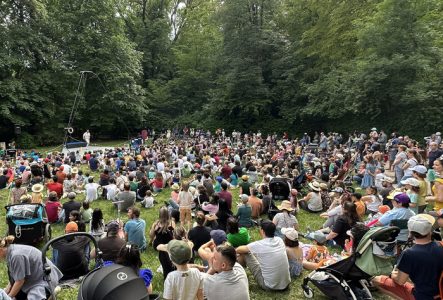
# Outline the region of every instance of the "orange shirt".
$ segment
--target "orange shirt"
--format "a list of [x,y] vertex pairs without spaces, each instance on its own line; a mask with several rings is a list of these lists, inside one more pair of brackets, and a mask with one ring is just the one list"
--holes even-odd
[[263,209],[263,207],[262,200],[254,196],[250,196],[248,202],[251,205],[252,209],[252,213],[251,217],[254,219],[258,218],[260,216]]
[[356,210],[358,215],[362,218],[364,217],[366,209],[365,205],[363,201],[359,200],[354,202],[356,206]]

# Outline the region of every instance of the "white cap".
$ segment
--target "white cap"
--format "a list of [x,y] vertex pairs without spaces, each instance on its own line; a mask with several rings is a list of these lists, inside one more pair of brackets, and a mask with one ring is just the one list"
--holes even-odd
[[281,230],[282,234],[283,234],[290,240],[294,241],[298,239],[298,232],[293,228],[282,228]]
[[408,185],[406,184],[416,187],[420,186],[419,185],[419,181],[417,179],[413,178],[408,178],[405,180],[401,181],[402,186],[403,185]]
[[418,214],[418,215],[411,217],[408,222],[408,230],[411,232],[416,232],[424,236],[428,234],[432,231],[432,227],[435,222],[435,218],[427,214]]
[[421,174],[426,174],[427,172],[427,168],[425,166],[421,165],[417,165],[412,168],[409,169],[412,171],[414,171]]

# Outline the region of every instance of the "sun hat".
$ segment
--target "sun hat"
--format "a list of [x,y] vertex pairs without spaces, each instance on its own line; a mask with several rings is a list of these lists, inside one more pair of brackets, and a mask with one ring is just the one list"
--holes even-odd
[[249,177],[248,175],[244,175],[240,178],[242,178],[242,180],[246,181],[250,178]]
[[320,188],[323,190],[328,190],[328,185],[325,183],[320,183]]
[[31,200],[31,196],[29,194],[25,194],[20,197],[20,202],[24,202],[30,200]]
[[419,182],[417,179],[413,178],[408,178],[405,180],[401,181],[402,186],[403,185],[408,185],[406,184],[416,187],[418,187],[420,183]]
[[321,244],[323,244],[327,241],[326,236],[323,232],[319,231],[315,231],[317,232],[314,232],[313,237],[314,240]]
[[397,194],[393,197],[393,200],[397,201],[395,202],[404,203],[410,203],[410,199],[408,195],[405,193],[399,193]]
[[172,261],[173,262],[179,265],[181,265],[186,263],[191,259],[192,255],[192,251],[190,247],[185,241],[179,240],[172,240],[168,243],[167,247],[167,251]]
[[418,215],[411,217],[408,221],[408,230],[411,232],[416,232],[421,235],[425,235],[429,234],[432,230],[432,227],[435,222],[435,219],[431,216],[427,214],[418,214]]
[[72,221],[68,222],[65,228],[65,232],[77,232],[78,230],[78,226],[76,222]]
[[320,184],[316,181],[314,181],[308,184],[311,189],[315,191],[320,191],[321,187],[320,189]]
[[410,169],[410,170],[420,174],[426,174],[427,172],[427,168],[425,166],[421,165],[417,165]]
[[281,231],[282,234],[290,240],[292,241],[296,241],[298,238],[298,232],[293,228],[282,228]]
[[78,172],[78,168],[77,167],[73,167],[71,171],[72,174],[77,174]]
[[217,246],[221,244],[226,241],[227,241],[227,236],[225,232],[226,231],[221,230],[217,229],[219,230],[212,230],[210,233],[210,235],[216,245]]
[[287,210],[289,212],[293,211],[293,207],[292,209],[290,201],[286,200],[282,201],[281,205],[280,205],[276,207],[280,210]]
[[174,183],[171,187],[172,190],[176,191],[180,189],[180,186],[176,183]]
[[43,191],[44,187],[42,184],[34,184],[32,187],[32,192],[38,193]]

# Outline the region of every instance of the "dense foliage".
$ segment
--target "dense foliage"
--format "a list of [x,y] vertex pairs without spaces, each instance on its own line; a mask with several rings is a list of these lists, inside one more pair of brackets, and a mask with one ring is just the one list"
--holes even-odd
[[22,143],[59,143],[76,94],[80,71],[91,71],[81,91],[80,103],[75,115],[73,126],[77,137],[88,127],[95,135],[127,137],[143,127],[163,128],[177,126],[256,130],[298,133],[302,131],[331,130],[345,132],[351,129],[368,129],[373,126],[390,130],[395,129],[415,135],[425,135],[443,125],[439,113],[443,104],[443,3],[439,0],[272,0],[116,0],[94,1],[64,0],[2,0],[0,4],[0,136],[4,139],[12,138],[14,125],[22,126]]

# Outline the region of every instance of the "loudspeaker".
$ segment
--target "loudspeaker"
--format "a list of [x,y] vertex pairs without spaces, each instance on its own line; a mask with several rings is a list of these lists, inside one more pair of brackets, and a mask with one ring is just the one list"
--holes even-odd
[[15,126],[15,133],[16,135],[20,135],[21,133],[21,127],[19,126]]

